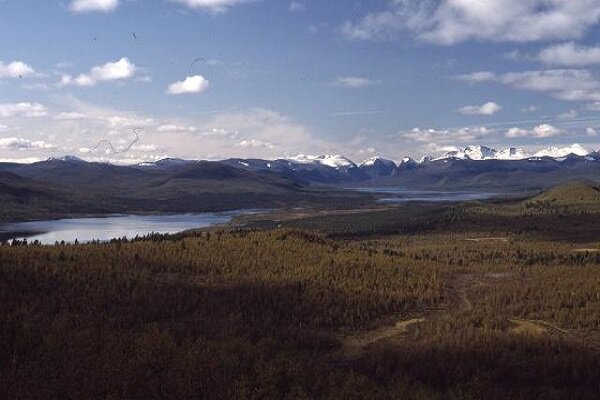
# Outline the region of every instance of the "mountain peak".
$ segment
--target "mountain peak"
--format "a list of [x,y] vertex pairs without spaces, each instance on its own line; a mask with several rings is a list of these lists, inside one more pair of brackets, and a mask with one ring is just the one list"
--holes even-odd
[[586,156],[593,153],[579,144],[574,144],[566,147],[558,147],[554,146],[532,153],[526,151],[520,148],[512,147],[500,150],[478,145],[472,145],[447,152],[440,157],[433,159],[436,160],[458,159],[462,160],[473,160],[477,161],[484,160],[522,160],[532,158],[540,158],[544,157],[555,158],[562,158],[572,154],[579,156]]
[[287,157],[286,159],[291,162],[299,164],[318,164],[326,166],[335,169],[356,167],[355,163],[347,158],[341,155],[327,154],[325,155],[315,156],[300,154],[292,157]]
[[554,146],[548,148],[537,152],[533,155],[536,157],[543,157],[560,158],[568,156],[572,154],[579,156],[587,156],[592,152],[590,151],[579,144],[575,142],[575,144],[561,148]]
[[379,156],[375,156],[367,159],[358,164],[359,167],[371,167],[376,165],[379,164],[387,166],[396,166],[396,164],[394,161],[383,158]]
[[86,161],[78,157],[70,155],[65,155],[67,156],[58,157],[54,157],[48,158],[47,162],[48,161],[58,161],[74,163],[86,163]]

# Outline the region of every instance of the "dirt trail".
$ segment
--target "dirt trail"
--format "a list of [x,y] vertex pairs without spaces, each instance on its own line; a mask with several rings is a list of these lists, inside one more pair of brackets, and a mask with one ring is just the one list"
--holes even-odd
[[[393,325],[387,325],[368,331],[360,332],[353,334],[340,335],[340,340],[342,343],[342,352],[346,358],[354,358],[359,356],[365,352],[369,346],[383,340],[401,336],[407,333],[409,327],[416,324],[426,321],[425,315],[420,317],[411,319],[400,319]],[[453,311],[468,311],[473,309],[473,305],[468,295],[468,290],[473,287],[483,283],[476,280],[472,274],[457,274],[450,279],[448,284],[449,288],[449,303],[439,309],[427,311],[427,314],[434,318],[439,315],[446,316]]]
[[424,318],[415,318],[413,319],[397,321],[394,326],[383,326],[370,331],[366,331],[355,335],[349,335],[341,338],[343,345],[342,352],[346,358],[354,358],[360,356],[370,345],[386,339],[405,334],[410,326],[416,324],[423,322],[427,319]]
[[547,332],[547,329],[543,327],[540,323],[528,320],[508,320],[512,323],[518,325],[508,331],[513,334],[519,335],[523,335],[538,336],[543,334]]
[[476,242],[485,242],[489,241],[494,242],[509,242],[511,238],[505,237],[483,237],[481,238],[470,238],[464,239],[465,241]]
[[[450,276],[447,282],[448,296],[448,302],[440,307],[426,312],[420,317],[409,319],[400,319],[393,325],[387,325],[368,331],[340,335],[339,339],[342,344],[342,353],[345,358],[350,359],[359,357],[369,350],[371,346],[381,341],[393,339],[402,340],[410,327],[428,320],[456,318],[456,313],[468,312],[474,309],[474,305],[469,296],[469,291],[479,286],[493,285],[500,278],[506,278],[512,275],[508,273],[500,274],[489,274],[482,280],[470,273],[458,273]],[[593,333],[585,336],[577,335],[554,324],[543,320],[515,319],[508,320],[514,325],[509,331],[510,334],[519,335],[539,336],[549,334],[565,337],[582,341],[589,348],[600,350],[600,336]]]
[[468,295],[468,290],[484,284],[484,283],[477,279],[471,274],[456,274],[449,280],[448,284],[451,298],[449,308],[449,310],[468,311],[472,310],[474,306]]

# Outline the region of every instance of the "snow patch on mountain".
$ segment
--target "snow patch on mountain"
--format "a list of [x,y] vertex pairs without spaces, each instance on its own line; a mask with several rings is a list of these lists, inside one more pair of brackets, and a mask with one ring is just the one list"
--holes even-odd
[[511,148],[501,150],[496,152],[496,159],[501,160],[521,160],[526,159],[531,156],[528,152],[522,149],[518,148],[511,147]]
[[377,156],[375,156],[363,161],[357,165],[359,168],[370,167],[372,167],[376,165],[376,164],[380,164],[386,166],[396,166],[396,164],[394,161],[385,159]]
[[572,154],[583,157],[588,155],[592,153],[591,151],[585,148],[579,144],[573,144],[573,145],[561,148],[555,147],[555,146],[539,151],[534,154],[534,157],[541,157],[562,158]]
[[565,157],[572,154],[579,156],[587,156],[593,152],[578,144],[574,144],[566,147],[557,147],[555,146],[532,153],[526,151],[522,149],[513,147],[505,149],[499,150],[482,146],[469,146],[452,151],[446,153],[440,157],[433,159],[435,161],[452,159],[471,160],[519,160],[548,157],[557,159]]
[[347,158],[340,155],[329,155],[313,156],[301,154],[292,157],[288,157],[285,159],[293,163],[308,165],[306,164],[317,164],[325,166],[336,169],[356,167],[356,164]]

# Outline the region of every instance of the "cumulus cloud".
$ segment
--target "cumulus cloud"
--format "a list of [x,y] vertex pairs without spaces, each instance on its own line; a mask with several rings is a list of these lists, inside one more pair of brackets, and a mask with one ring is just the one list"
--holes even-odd
[[515,127],[508,130],[505,134],[506,137],[511,138],[525,138],[529,137],[534,138],[548,138],[560,136],[565,134],[565,132],[551,125],[547,124],[542,124],[531,129],[527,129]]
[[409,131],[404,131],[399,133],[399,137],[405,140],[424,143],[444,143],[444,144],[460,142],[466,142],[480,139],[494,132],[487,128],[482,126],[480,127],[467,127],[456,129],[439,130],[435,129],[427,129],[415,128]]
[[348,76],[346,77],[339,77],[334,80],[331,84],[332,86],[348,88],[356,89],[369,87],[377,84],[380,82],[372,80],[368,78],[353,76]]
[[85,74],[81,74],[75,77],[68,75],[63,75],[61,79],[61,85],[73,85],[83,87],[88,87],[95,86],[101,82],[106,82],[123,80],[133,78],[137,70],[135,64],[131,63],[128,58],[122,58],[115,62],[110,62],[100,66],[96,66],[91,69],[89,73]]
[[75,13],[79,13],[94,12],[98,11],[101,12],[107,12],[114,11],[119,5],[119,0],[73,0],[70,5],[70,10]]
[[488,71],[478,71],[471,73],[467,74],[459,75],[455,77],[456,79],[471,83],[478,83],[492,81],[496,80],[497,78],[496,74],[492,72]]
[[431,0],[392,0],[389,4],[388,9],[382,11],[370,13],[357,21],[347,21],[342,25],[340,30],[343,35],[350,39],[359,40],[387,40],[396,38],[403,33],[416,32],[424,31],[431,23],[431,18],[433,10],[433,5]]
[[493,115],[502,110],[501,106],[494,102],[488,102],[480,106],[465,106],[459,109],[458,112],[464,115],[483,115],[488,116]]
[[551,65],[570,66],[581,66],[596,65],[600,64],[600,47],[589,47],[575,44],[574,42],[569,42],[567,43],[559,44],[548,47],[540,51],[538,58],[541,62]]
[[179,3],[193,9],[198,9],[205,10],[212,13],[223,13],[227,11],[230,7],[241,4],[254,2],[260,0],[171,0],[171,1]]
[[600,3],[596,0],[567,1],[563,0],[445,0],[438,1],[428,0],[391,0],[386,9],[368,14],[355,21],[347,21],[342,25],[341,32],[350,39],[395,39],[406,33],[414,35],[420,39],[443,45],[450,45],[470,40],[501,42],[529,42],[547,40],[564,40],[581,38],[600,22]]
[[186,77],[183,81],[176,82],[168,86],[167,93],[172,95],[189,94],[201,93],[209,89],[209,81],[200,75]]
[[499,75],[491,72],[478,72],[471,74],[457,76],[456,78],[471,83],[495,82],[519,89],[548,93],[558,99],[572,101],[600,101],[600,81],[590,71],[583,69],[553,69],[549,70],[540,70],[516,72],[511,72]]
[[56,146],[43,141],[34,141],[27,139],[23,138],[11,137],[6,138],[0,138],[0,149],[15,151],[32,150],[49,150],[56,149]]
[[38,103],[22,102],[20,103],[6,103],[0,104],[0,117],[5,118],[19,117],[30,118],[34,118],[43,117],[48,115],[48,111],[47,107]]
[[[37,114],[26,107],[8,107],[0,105],[0,123],[11,126],[6,136],[27,138],[29,134],[44,135],[39,137],[48,142],[58,144],[61,154],[83,154],[87,160],[116,162],[120,163],[146,161],[167,157],[179,157],[189,159],[221,159],[234,156],[241,157],[274,158],[298,152],[320,154],[336,150],[348,154],[347,150],[354,150],[347,144],[333,144],[321,138],[302,124],[276,111],[264,109],[249,109],[233,111],[221,111],[209,114],[197,114],[188,118],[166,117],[157,118],[143,113],[96,105],[82,101],[70,95],[56,97],[56,112],[38,108],[37,115],[48,113],[42,118],[25,118]],[[136,137],[132,130],[134,126],[142,129],[138,131],[139,140],[124,154],[107,153],[105,146],[95,147],[102,140],[109,140],[117,150],[127,149]],[[49,157],[48,150],[39,145],[34,154],[43,159]],[[11,158],[10,150],[0,148],[0,158]],[[3,122],[1,115],[10,115],[14,117]]]
[[259,148],[263,147],[265,148],[272,149],[275,147],[273,143],[265,142],[264,142],[260,140],[252,139],[248,139],[250,140],[243,140],[239,142],[239,146],[245,148]]
[[35,70],[29,65],[21,61],[13,61],[6,64],[0,61],[0,79],[5,78],[20,78],[27,77],[35,75]]

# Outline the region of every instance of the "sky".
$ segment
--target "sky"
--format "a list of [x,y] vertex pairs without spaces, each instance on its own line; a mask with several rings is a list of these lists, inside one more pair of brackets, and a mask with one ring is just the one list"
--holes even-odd
[[591,150],[600,150],[600,0],[76,0],[0,0],[0,161],[28,162],[67,155],[93,160],[129,163],[176,157],[189,159],[276,158],[304,154],[343,154],[357,162],[376,155],[392,159],[436,154],[471,144],[502,148],[514,146],[530,150],[578,143]]

